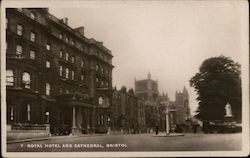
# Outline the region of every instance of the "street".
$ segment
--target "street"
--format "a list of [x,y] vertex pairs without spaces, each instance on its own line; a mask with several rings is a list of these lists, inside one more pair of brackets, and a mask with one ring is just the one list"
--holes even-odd
[[72,136],[68,136],[60,138],[45,140],[28,142],[17,143],[7,144],[7,152],[24,151],[32,151],[37,152],[41,151],[54,152],[65,152],[76,151],[80,152],[89,151],[218,151],[235,150],[233,151],[241,150],[242,146],[241,133],[227,134],[203,134],[201,133],[195,134],[188,133],[183,136],[169,137],[157,137],[150,134],[126,135],[106,135],[90,136],[92,135],[78,137]]

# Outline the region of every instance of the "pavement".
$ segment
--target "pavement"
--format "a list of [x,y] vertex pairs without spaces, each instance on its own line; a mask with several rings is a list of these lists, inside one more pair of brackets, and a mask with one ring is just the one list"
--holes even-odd
[[[7,144],[18,143],[25,142],[40,141],[47,140],[62,139],[81,137],[88,137],[103,136],[108,136],[108,134],[83,134],[79,135],[67,135],[57,136],[53,135],[49,137],[36,138],[28,139],[15,140],[7,141]],[[117,135],[125,135],[123,134],[114,134]]]
[[[69,138],[82,137],[86,137],[103,136],[109,136],[109,134],[83,134],[79,135],[69,135],[57,136],[53,136],[53,135],[49,137],[37,138],[28,139],[16,140],[7,141],[7,144],[18,143],[25,142],[38,141],[54,139],[62,139]],[[163,133],[159,133],[158,135],[154,134],[151,133],[153,137],[171,137],[184,136],[184,133],[170,133],[169,134]],[[126,135],[124,134],[114,134],[117,135]],[[145,133],[143,134],[147,134],[149,133]]]
[[158,137],[151,133],[147,133],[145,134],[136,134],[114,135],[109,135],[105,134],[95,135],[69,136],[53,136],[47,140],[35,140],[28,142],[20,142],[12,143],[7,145],[7,151],[10,152],[31,152],[42,152],[67,152],[106,151],[171,151],[240,151],[242,148],[242,133],[219,134],[187,133],[181,136],[173,136],[167,137],[163,135],[166,133],[159,133]]

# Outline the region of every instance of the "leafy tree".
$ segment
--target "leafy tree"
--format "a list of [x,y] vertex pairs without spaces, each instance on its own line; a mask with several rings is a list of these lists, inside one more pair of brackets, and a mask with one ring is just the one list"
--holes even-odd
[[240,65],[232,60],[231,58],[223,56],[213,57],[205,60],[200,67],[198,72],[192,77],[190,81],[190,85],[195,88],[195,90],[198,95],[197,100],[199,105],[197,109],[197,113],[196,118],[203,120],[223,120],[225,113],[225,106],[228,102],[231,105],[232,113],[235,120],[241,122],[242,106],[241,96],[242,96],[241,92],[241,88]]

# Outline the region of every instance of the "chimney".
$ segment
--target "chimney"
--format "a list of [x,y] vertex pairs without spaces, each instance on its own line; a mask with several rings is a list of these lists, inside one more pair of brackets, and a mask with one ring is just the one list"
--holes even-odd
[[66,17],[62,19],[63,23],[67,25],[68,25],[68,18]]
[[81,26],[80,27],[73,29],[78,32],[82,35],[84,36],[84,28],[85,27]]

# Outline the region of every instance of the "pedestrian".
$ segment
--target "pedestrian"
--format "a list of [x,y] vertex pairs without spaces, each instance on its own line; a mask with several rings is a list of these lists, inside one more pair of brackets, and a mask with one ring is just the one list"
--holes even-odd
[[197,125],[195,124],[191,125],[193,126],[193,132],[196,133],[197,131]]
[[158,135],[159,129],[158,125],[156,125],[155,129],[156,135]]

